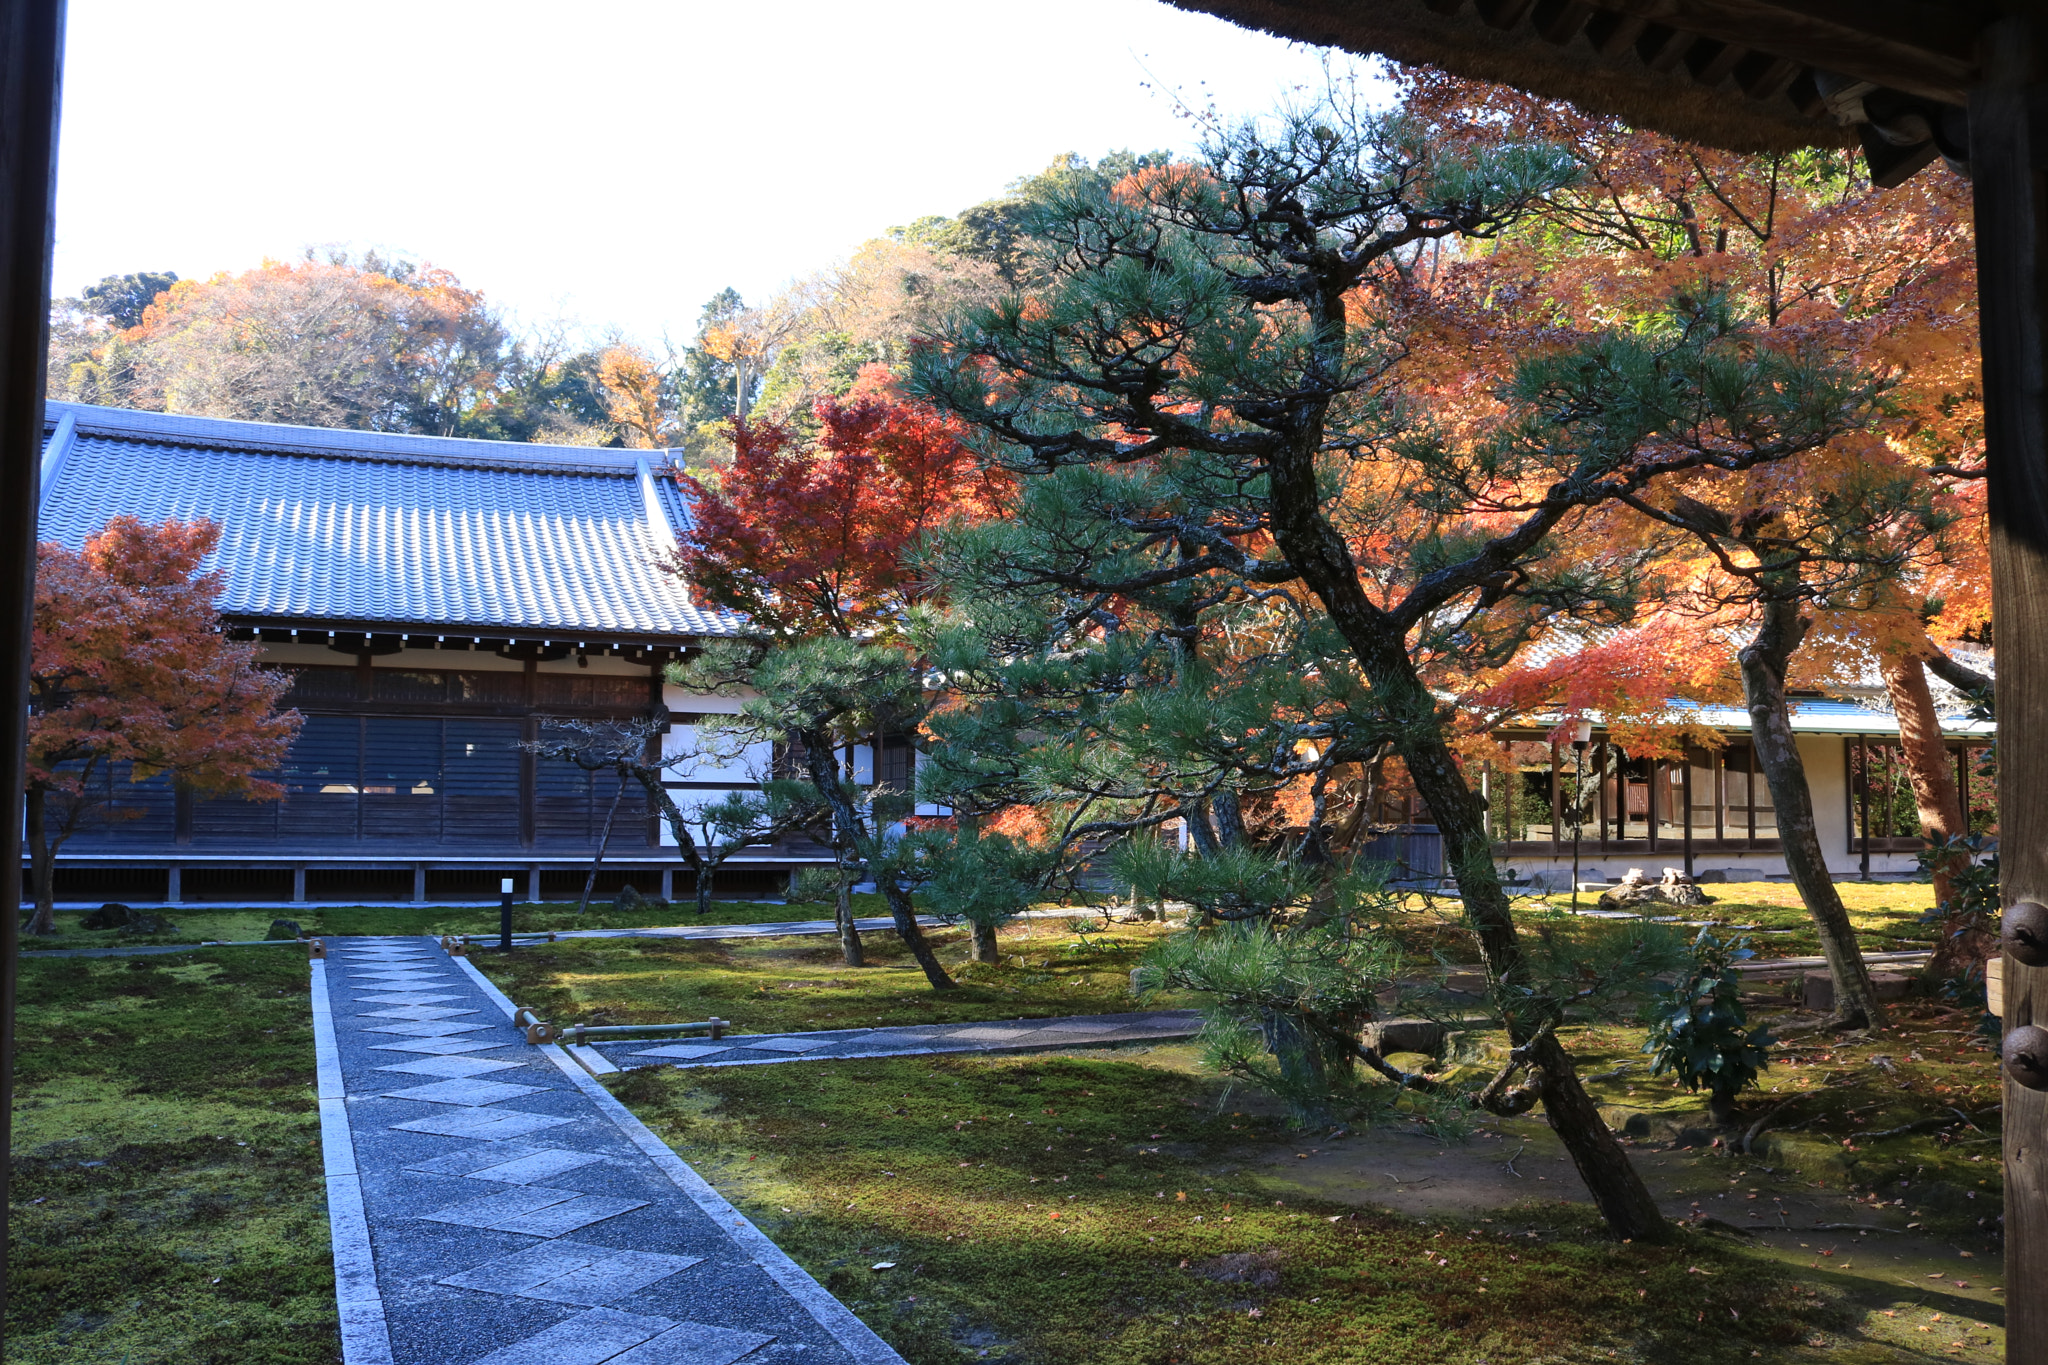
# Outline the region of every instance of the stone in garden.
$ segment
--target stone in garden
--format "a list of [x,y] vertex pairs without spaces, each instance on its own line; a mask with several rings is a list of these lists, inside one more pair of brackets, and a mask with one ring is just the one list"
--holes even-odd
[[303,936],[301,927],[297,921],[282,919],[273,919],[266,935],[266,941],[279,940],[297,940]]
[[1363,1038],[1364,1044],[1383,1056],[1394,1053],[1418,1053],[1434,1057],[1440,1055],[1445,1045],[1446,1029],[1440,1022],[1420,1019],[1401,1019],[1378,1022],[1367,1026]]
[[644,897],[632,884],[627,884],[613,901],[612,909],[617,913],[633,913],[662,908],[666,903],[657,898]]
[[105,903],[99,909],[85,913],[80,922],[81,928],[94,931],[126,928],[133,911],[129,906],[119,903]]
[[174,932],[177,926],[161,916],[137,910],[122,903],[108,903],[82,917],[81,928],[88,930],[116,930],[122,933],[142,935]]
[[1618,886],[1601,894],[1598,904],[1601,909],[1635,909],[1652,904],[1668,904],[1678,906],[1698,906],[1706,903],[1706,897],[1682,870],[1666,867],[1660,881],[1650,882],[1641,868],[1631,868]]

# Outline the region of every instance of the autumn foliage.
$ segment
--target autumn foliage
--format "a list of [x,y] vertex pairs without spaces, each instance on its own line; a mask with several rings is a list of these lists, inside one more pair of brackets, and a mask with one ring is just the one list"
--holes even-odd
[[150,523],[118,515],[77,551],[47,541],[39,546],[33,623],[27,776],[39,925],[46,926],[51,900],[49,873],[56,849],[100,804],[92,793],[118,767],[133,781],[165,774],[198,793],[278,800],[283,789],[262,775],[281,766],[301,722],[297,711],[278,711],[289,676],[256,668],[257,645],[230,639],[220,630],[216,604],[224,584],[219,573],[198,571],[218,540],[219,527],[208,521]]
[[714,487],[684,473],[677,479],[692,496],[692,526],[675,568],[708,602],[735,610],[780,635],[852,634],[887,629],[922,591],[905,556],[920,536],[954,518],[990,516],[1000,504],[1001,486],[968,455],[958,423],[897,394],[886,369],[871,365],[847,397],[821,399],[813,410],[822,430],[814,445],[801,442],[789,427],[770,421],[733,422],[730,429],[735,456]]

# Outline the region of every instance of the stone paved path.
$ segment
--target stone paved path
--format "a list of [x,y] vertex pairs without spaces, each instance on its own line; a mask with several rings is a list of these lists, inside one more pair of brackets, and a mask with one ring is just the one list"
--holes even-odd
[[472,967],[420,938],[330,939],[334,956],[311,966],[324,1152],[346,1365],[901,1365],[900,1357],[772,1244],[557,1047],[529,1047],[509,1023],[511,1004]]
[[567,1049],[597,1075],[640,1066],[665,1064],[680,1067],[752,1065],[798,1061],[952,1053],[1030,1051],[1173,1041],[1191,1037],[1199,1032],[1203,1018],[1198,1011],[1186,1010],[1006,1021],[773,1034],[729,1035],[715,1042],[706,1038],[611,1040],[571,1046]]

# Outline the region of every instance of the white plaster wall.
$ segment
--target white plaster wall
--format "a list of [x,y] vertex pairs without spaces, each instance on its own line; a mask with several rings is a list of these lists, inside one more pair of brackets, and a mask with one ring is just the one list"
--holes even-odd
[[663,689],[663,705],[673,713],[736,714],[753,694],[746,692],[734,696],[697,694],[673,684],[665,683]]
[[[692,790],[671,790],[670,795],[684,815],[685,820],[691,827],[693,836],[701,841],[708,840],[703,824],[695,817],[702,807],[717,803],[736,790],[750,790],[736,787],[728,789]],[[659,822],[660,842],[663,847],[676,847],[677,842],[667,820]]]
[[764,740],[738,745],[734,737],[724,736],[708,743],[700,742],[696,724],[673,724],[662,742],[664,758],[684,757],[682,761],[667,769],[671,781],[730,782],[739,785],[759,784],[769,775],[773,759],[773,744]]

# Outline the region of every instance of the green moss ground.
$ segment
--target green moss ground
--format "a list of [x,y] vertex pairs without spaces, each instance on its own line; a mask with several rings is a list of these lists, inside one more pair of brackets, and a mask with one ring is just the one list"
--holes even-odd
[[302,953],[227,949],[142,958],[22,962],[10,1204],[6,1360],[24,1365],[150,1364],[201,1365],[319,1365],[340,1360],[315,1100],[307,970]]
[[[113,931],[85,931],[78,926],[85,911],[59,911],[57,935],[22,938],[24,951],[143,944],[244,941],[264,938],[274,917],[295,920],[306,933],[318,935],[489,934],[499,929],[499,911],[492,907],[456,907],[281,905],[271,909],[214,909],[195,903],[160,911],[176,924],[178,932],[157,936],[122,935]],[[514,928],[519,932],[577,929],[657,927],[692,923],[749,924],[831,918],[831,907],[812,904],[789,905],[720,900],[708,917],[701,919],[686,902],[628,913],[613,911],[608,903],[596,902],[579,918],[573,902],[516,905]],[[887,910],[878,894],[855,896],[855,913],[862,917],[885,915]]]
[[610,1079],[617,1094],[915,1365],[986,1359],[1064,1365],[1246,1365],[1355,1362],[1730,1362],[1775,1357],[1850,1321],[1838,1293],[1736,1243],[1692,1233],[1670,1248],[1610,1244],[1586,1209],[1560,1204],[1523,1207],[1499,1218],[1420,1219],[1308,1197],[1251,1169],[1246,1150],[1280,1139],[1276,1122],[1237,1110],[1216,1084],[1154,1054],[1082,1053],[1064,1056],[829,1062],[716,1071],[649,1068]]
[[[865,934],[867,967],[847,968],[832,937],[699,941],[664,939],[582,940],[521,948],[508,959],[480,950],[471,959],[518,1003],[560,1022],[645,1023],[702,1019],[715,1014],[752,1033],[1046,1017],[1127,1011],[1142,1008],[1130,993],[1129,974],[1150,945],[1170,929],[1160,924],[1122,924],[1107,932],[1081,934],[1072,920],[1028,920],[1002,928],[1002,964],[993,967],[968,961],[968,938],[963,930],[936,930],[928,936],[960,986],[935,993],[892,932]],[[1173,1008],[1190,1002],[1156,995],[1144,1007]]]

